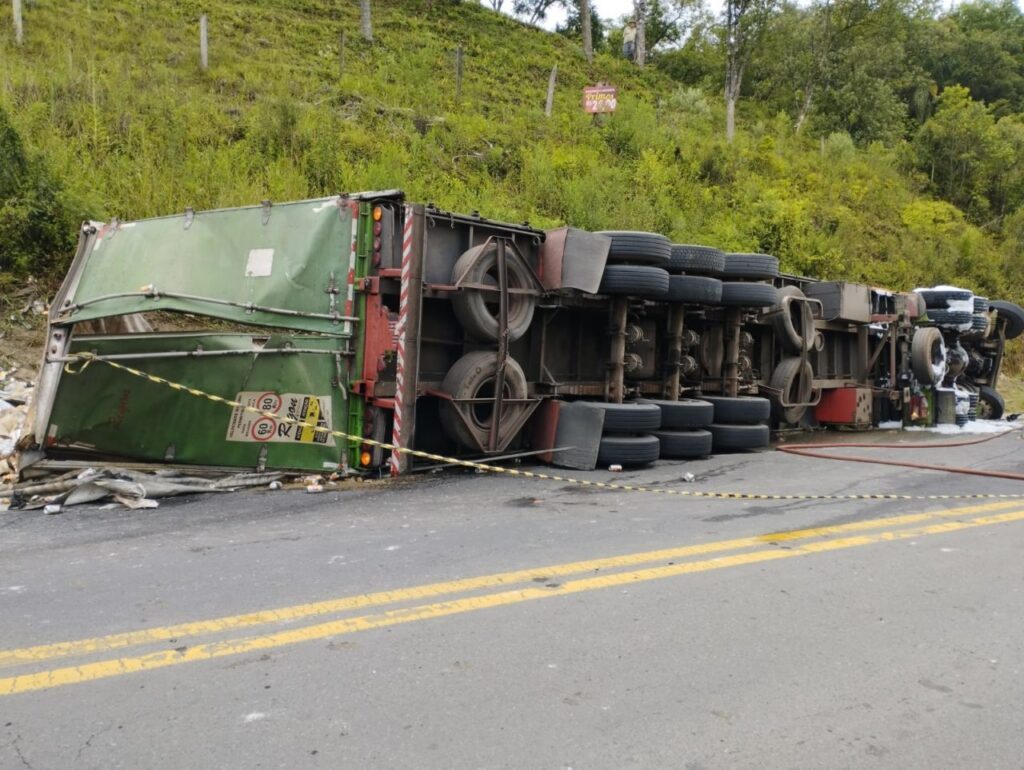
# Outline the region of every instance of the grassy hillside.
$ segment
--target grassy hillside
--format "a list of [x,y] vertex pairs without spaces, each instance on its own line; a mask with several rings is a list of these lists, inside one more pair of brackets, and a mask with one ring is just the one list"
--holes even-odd
[[[574,42],[517,23],[470,2],[375,0],[375,45],[365,45],[358,37],[357,3],[339,0],[103,0],[38,0],[25,11],[26,45],[18,50],[10,37],[10,4],[0,5],[0,103],[30,160],[51,185],[61,217],[134,218],[182,210],[297,198],[349,190],[401,187],[414,199],[542,226],[568,223],[587,228],[652,229],[679,240],[775,253],[788,271],[872,281],[899,287],[955,281],[992,295],[1016,296],[1021,281],[1012,243],[998,243],[949,204],[922,197],[920,181],[902,172],[901,147],[856,149],[844,134],[820,140],[794,136],[786,118],[760,114],[757,104],[741,103],[738,139],[731,147],[721,138],[721,99],[604,55],[588,66]],[[597,122],[580,110],[580,88],[601,79],[620,87],[620,110]],[[204,73],[198,67],[198,16],[210,15],[211,67]],[[545,119],[543,105],[551,65],[559,66],[554,116]],[[462,100],[455,102],[454,51],[459,44],[466,50]],[[0,269],[25,272],[39,257],[1,265]],[[6,212],[9,228],[28,215],[15,207]],[[346,35],[344,74],[339,74],[339,36]]]

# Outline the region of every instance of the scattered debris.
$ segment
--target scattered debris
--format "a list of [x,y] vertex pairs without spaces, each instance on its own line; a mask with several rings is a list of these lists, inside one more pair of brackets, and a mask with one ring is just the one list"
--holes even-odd
[[9,483],[14,481],[15,475],[14,457],[18,442],[23,433],[33,389],[32,383],[16,376],[18,369],[4,370],[0,369],[0,483]]
[[608,467],[609,472],[620,472],[624,469],[621,464],[613,464]]

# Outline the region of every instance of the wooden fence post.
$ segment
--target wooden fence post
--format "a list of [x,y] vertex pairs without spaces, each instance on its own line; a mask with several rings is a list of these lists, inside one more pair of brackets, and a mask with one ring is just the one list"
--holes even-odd
[[456,79],[455,92],[455,100],[458,104],[461,98],[461,96],[463,73],[463,49],[461,45],[459,45],[456,50],[455,63],[455,75]]
[[557,73],[557,65],[554,65],[551,71],[549,79],[545,111],[546,117],[550,117],[552,113],[554,95]]
[[203,14],[200,18],[200,60],[201,70],[208,70],[208,22],[207,15]]
[[22,0],[12,0],[13,20],[15,36],[15,41],[19,46],[23,44],[24,34],[22,12]]

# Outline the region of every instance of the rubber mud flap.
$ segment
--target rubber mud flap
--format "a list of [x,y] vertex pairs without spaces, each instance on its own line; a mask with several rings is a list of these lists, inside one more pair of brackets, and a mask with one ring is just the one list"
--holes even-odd
[[745,424],[762,423],[769,419],[771,411],[771,405],[769,400],[764,398],[743,396],[736,397],[714,396],[700,396],[704,400],[712,404],[714,408],[714,422],[720,424]]
[[723,282],[722,289],[721,305],[732,307],[748,307],[753,308],[777,305],[779,300],[778,291],[774,286],[764,283]]
[[714,408],[712,404],[703,400],[685,398],[675,401],[666,400],[640,399],[636,403],[653,404],[659,407],[661,414],[661,422],[660,427],[667,430],[703,428],[712,423],[714,415]]
[[670,287],[670,278],[668,272],[660,268],[655,267],[631,265],[608,265],[605,269],[599,289],[599,294],[616,295],[625,295],[658,299],[664,298]]
[[770,439],[770,433],[767,425],[749,425],[713,424],[708,428],[713,438],[713,451],[717,452],[756,449],[768,447]]
[[608,237],[611,241],[611,247],[608,256],[609,263],[626,262],[665,266],[669,264],[671,256],[671,242],[665,236],[655,233],[636,231],[597,231],[596,234]]
[[653,435],[631,436],[617,436],[611,435],[602,437],[598,457],[597,464],[599,469],[616,464],[626,467],[635,467],[651,464],[660,457],[660,441]]
[[721,275],[725,265],[725,253],[718,249],[708,246],[684,244],[672,244],[668,269],[673,272],[681,272],[690,275],[699,275],[717,277]]
[[584,401],[560,404],[554,442],[555,447],[569,447],[562,451],[552,453],[552,465],[579,470],[595,470],[600,441],[603,431],[604,411],[595,405]]
[[734,278],[763,279],[768,280],[777,278],[779,274],[779,263],[777,257],[763,254],[731,253],[725,255],[725,262],[722,274],[727,277]]
[[597,402],[591,402],[594,407],[604,410],[604,433],[609,434],[634,433],[644,433],[655,430],[661,427],[662,416],[661,409],[656,405],[648,403],[625,403],[621,404]]
[[717,305],[721,303],[722,285],[720,280],[710,277],[683,275],[671,275],[668,292],[665,297],[666,301],[702,305]]
[[652,434],[657,437],[660,443],[660,457],[668,459],[680,459],[699,458],[708,456],[712,450],[712,434],[707,430],[693,430],[691,431],[657,431]]

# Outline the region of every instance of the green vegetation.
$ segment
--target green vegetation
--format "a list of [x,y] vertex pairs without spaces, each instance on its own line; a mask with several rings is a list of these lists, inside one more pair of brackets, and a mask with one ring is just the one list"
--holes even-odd
[[[656,230],[680,241],[777,254],[787,271],[870,281],[900,288],[953,281],[992,296],[1020,297],[1024,279],[1018,256],[1024,237],[1023,127],[1016,114],[1024,91],[996,41],[987,50],[1002,66],[999,106],[984,106],[953,83],[926,105],[922,129],[899,101],[925,81],[880,71],[891,50],[871,52],[871,38],[834,41],[822,61],[795,56],[810,22],[796,11],[780,18],[794,29],[787,44],[769,36],[749,66],[734,143],[724,142],[720,52],[706,37],[694,36],[680,50],[655,56],[655,65],[640,72],[605,49],[588,66],[575,39],[530,28],[471,2],[374,0],[374,45],[359,39],[358,3],[333,0],[145,0],[38,0],[25,10],[26,45],[13,44],[9,3],[0,5],[0,239],[0,273],[56,275],[71,256],[77,219],[137,218],[196,208],[231,206],[365,189],[403,188],[412,199],[534,225]],[[580,110],[581,88],[599,80],[620,88],[619,112],[597,121]],[[202,11],[210,14],[210,70],[199,70],[197,19]],[[817,85],[804,126],[796,128],[806,94],[786,84],[795,72]],[[553,117],[543,116],[548,74],[558,64],[558,86]],[[460,44],[466,52],[461,100],[455,99],[454,50]],[[847,78],[837,76],[860,55],[866,64]],[[344,72],[339,75],[339,36],[345,31]],[[950,50],[971,42],[948,33]],[[901,33],[897,42],[908,48],[916,37]]]

